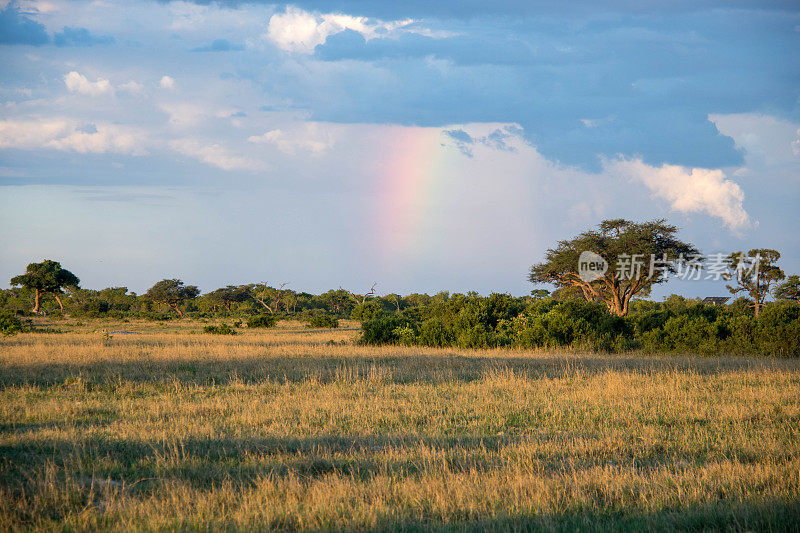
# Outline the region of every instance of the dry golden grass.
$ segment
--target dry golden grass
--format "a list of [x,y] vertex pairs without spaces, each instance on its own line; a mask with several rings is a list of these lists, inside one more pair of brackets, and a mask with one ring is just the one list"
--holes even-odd
[[[79,324],[53,324],[67,333],[27,334],[0,340],[0,529],[429,529],[654,529],[797,530],[800,502],[800,360],[623,356],[495,350],[471,351],[354,345],[359,330],[351,323],[341,330],[310,330],[296,324],[224,337],[200,334],[203,323]],[[103,340],[100,329],[137,331]]]

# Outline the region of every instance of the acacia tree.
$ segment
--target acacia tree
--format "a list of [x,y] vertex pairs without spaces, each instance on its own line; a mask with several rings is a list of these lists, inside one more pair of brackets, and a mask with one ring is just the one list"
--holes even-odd
[[64,287],[72,287],[77,288],[80,282],[79,278],[69,271],[62,268],[58,261],[46,260],[40,263],[32,263],[27,266],[26,273],[14,277],[10,280],[11,286],[22,286],[34,291],[34,303],[33,312],[38,314],[40,310],[41,296],[48,294],[52,295],[58,302],[62,315],[64,311],[64,307],[60,297],[64,292]]
[[250,297],[250,296],[247,286],[234,286],[230,285],[225,287],[217,289],[206,295],[211,302],[224,306],[229,313],[231,310],[232,304],[246,302]]
[[725,260],[732,272],[725,274],[725,279],[729,281],[733,280],[736,285],[727,285],[728,290],[734,295],[740,292],[746,293],[751,299],[751,305],[754,309],[755,316],[758,317],[761,308],[773,285],[785,278],[785,274],[776,264],[782,255],[777,251],[772,249],[752,249],[746,254],[742,251],[731,253]]
[[[615,315],[623,316],[628,313],[630,300],[637,294],[647,294],[655,284],[666,282],[669,275],[677,272],[681,259],[689,257],[700,262],[699,252],[694,246],[676,238],[677,228],[662,219],[641,223],[620,219],[603,221],[596,230],[587,231],[570,240],[559,241],[556,247],[547,250],[544,261],[531,267],[529,280],[534,283],[550,283],[561,289],[579,290],[586,300],[603,302]],[[605,261],[607,268],[603,271],[597,270],[593,278],[581,275],[579,271],[579,261],[583,252],[592,252]]]
[[252,297],[260,304],[272,314],[276,314],[280,310],[280,306],[285,294],[284,287],[289,283],[283,283],[277,289],[267,285],[267,281],[250,287]]
[[180,308],[184,302],[192,300],[200,294],[200,290],[196,286],[190,285],[184,285],[184,282],[178,279],[165,279],[158,282],[152,287],[147,292],[144,296],[154,302],[165,304],[177,313],[182,319],[184,316]]
[[785,281],[777,285],[774,291],[775,298],[779,300],[792,301],[796,303],[800,302],[800,276],[796,275],[789,275]]

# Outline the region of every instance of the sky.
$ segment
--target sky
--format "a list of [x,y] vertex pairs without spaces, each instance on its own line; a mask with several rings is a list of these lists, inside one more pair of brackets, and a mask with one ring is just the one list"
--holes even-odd
[[[316,293],[340,286],[361,293],[376,283],[378,294],[441,291],[528,294],[528,269],[556,244],[613,217],[641,221],[664,218],[680,228],[679,235],[707,254],[759,248],[777,248],[786,274],[800,272],[800,3],[786,1],[562,2],[548,1],[299,1],[294,3],[112,0],[0,0],[0,285],[33,262],[53,258],[80,277],[84,287],[126,286],[140,293],[162,278],[179,278],[206,291],[229,284],[263,282]],[[654,298],[675,292],[691,296],[726,295],[723,282],[674,280],[654,291]]]

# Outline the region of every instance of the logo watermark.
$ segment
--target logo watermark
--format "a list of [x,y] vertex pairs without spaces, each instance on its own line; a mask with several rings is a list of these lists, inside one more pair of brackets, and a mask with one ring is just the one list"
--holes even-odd
[[596,253],[588,250],[582,252],[579,258],[578,273],[582,281],[589,283],[603,277],[608,269],[608,263],[603,257]]

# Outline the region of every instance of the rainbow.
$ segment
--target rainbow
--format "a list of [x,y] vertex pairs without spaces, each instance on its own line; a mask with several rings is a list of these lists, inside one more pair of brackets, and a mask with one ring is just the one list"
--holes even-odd
[[424,254],[430,243],[426,230],[429,221],[435,213],[437,198],[446,193],[440,179],[448,170],[448,160],[457,152],[442,146],[443,139],[440,128],[389,126],[390,131],[384,137],[383,152],[378,159],[379,163],[376,169],[378,184],[378,199],[376,212],[377,246],[384,258],[389,260],[401,256]]

